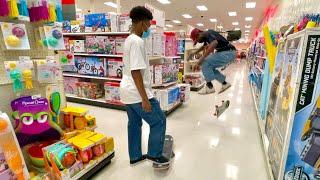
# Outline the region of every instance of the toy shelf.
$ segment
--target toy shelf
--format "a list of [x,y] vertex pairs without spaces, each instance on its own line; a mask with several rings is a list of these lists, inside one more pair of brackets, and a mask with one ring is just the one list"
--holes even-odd
[[178,81],[174,81],[176,82],[171,82],[164,84],[152,84],[152,88],[161,87],[167,87],[178,83]]
[[256,56],[257,58],[266,59],[268,58],[266,57],[260,56]]
[[203,88],[203,87],[205,84],[205,83],[204,81],[201,85],[197,86],[191,86],[191,91],[198,91]]
[[269,157],[268,155],[269,141],[265,132],[265,121],[262,120],[260,112],[258,108],[257,100],[255,95],[254,92],[254,88],[252,83],[250,83],[252,97],[254,102],[254,105],[257,117],[258,125],[260,127],[258,127],[262,141],[262,144],[260,144],[264,147],[262,147],[265,160],[265,163],[267,167],[268,171],[269,179],[275,179],[273,175],[271,166]]
[[168,111],[164,111],[164,112],[166,115],[167,116],[176,110],[176,109],[182,105],[182,103],[180,102],[178,103],[169,110]]
[[203,72],[200,71],[198,72],[185,72],[185,75],[199,75]]
[[178,59],[182,57],[180,56],[148,56],[147,58],[150,60],[148,61],[153,60],[157,60],[165,58],[177,58]]
[[123,35],[130,35],[130,32],[86,32],[82,33],[63,33],[64,36],[79,36],[94,35],[105,35],[114,36],[118,35],[116,36]]
[[124,105],[119,103],[120,104],[108,102],[105,101],[104,97],[102,98],[96,99],[92,99],[80,97],[77,96],[72,94],[66,94],[66,98],[68,102],[73,102],[77,103],[90,105],[95,106],[108,108],[120,110],[125,110],[125,106]]
[[101,158],[96,164],[92,166],[87,169],[85,169],[80,172],[72,178],[70,179],[73,180],[84,180],[89,179],[107,165],[109,165],[110,164],[112,159],[115,155],[115,153],[114,151],[110,151],[106,156]]
[[63,73],[63,76],[66,77],[76,77],[81,78],[94,79],[105,80],[110,81],[114,81],[121,82],[121,79],[116,78],[102,77],[95,76],[83,75],[78,74],[74,73]]
[[119,55],[105,54],[94,54],[80,53],[74,53],[75,56],[83,56],[98,57],[107,57],[122,58],[123,56],[124,55]]

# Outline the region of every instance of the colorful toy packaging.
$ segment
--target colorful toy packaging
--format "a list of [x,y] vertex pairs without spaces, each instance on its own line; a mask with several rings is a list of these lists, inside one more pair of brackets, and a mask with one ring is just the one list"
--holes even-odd
[[154,70],[155,84],[164,84],[166,83],[178,81],[179,65],[177,64],[164,64],[160,65],[156,65],[154,66]]
[[76,94],[77,92],[77,83],[81,81],[80,80],[79,78],[71,77],[64,77],[64,89],[67,94]]
[[115,78],[122,78],[123,64],[122,60],[120,59],[108,59],[108,77]]
[[107,23],[106,16],[105,14],[88,14],[84,16],[85,20],[85,32],[105,32],[107,27]]
[[71,32],[74,33],[80,33],[85,32],[85,27],[83,21],[75,20],[71,20],[73,21],[70,21],[71,28]]
[[129,14],[123,14],[121,15],[120,16],[120,31],[123,32],[129,32],[131,28],[132,24],[132,21]]
[[59,55],[60,63],[63,65],[75,65],[74,54],[72,51],[59,51]]
[[40,84],[41,83],[57,83],[59,75],[59,66],[56,60],[34,60],[35,64],[36,62],[37,70],[37,78]]
[[175,33],[173,32],[166,32],[164,33],[166,38],[165,45],[165,56],[176,56],[177,54],[177,40],[175,36]]
[[96,83],[82,82],[78,82],[77,84],[76,82],[77,88],[78,96],[81,97],[92,99],[102,98],[102,89],[100,85],[101,84]]
[[70,50],[70,51],[78,53],[82,53],[86,52],[86,45],[85,40],[69,40]]
[[110,46],[110,41],[109,43],[108,37],[104,36],[86,36],[86,41],[87,53],[95,53],[104,54]]
[[110,82],[106,82],[104,86],[105,92],[105,98],[107,102],[116,103],[118,104],[121,103],[120,100],[120,92],[119,87],[120,89],[120,83]]
[[191,87],[190,84],[179,84],[180,90],[180,100],[183,104],[184,103],[190,100],[190,91]]
[[63,37],[62,32],[62,28],[59,26],[44,26],[45,34],[47,42],[47,45],[48,49],[59,50],[65,50],[64,40]]
[[159,33],[155,33],[154,35],[153,33],[153,39],[152,48],[153,56],[165,56],[165,44],[166,40],[164,39],[166,39],[164,35]]
[[184,54],[185,48],[185,40],[178,40],[178,46],[177,53],[180,54]]
[[121,55],[122,53],[123,55],[124,49],[124,45],[125,39],[128,37],[116,37],[116,53]]
[[78,69],[78,72],[79,74],[96,76],[105,77],[107,73],[106,72],[106,58],[92,57],[76,56],[75,59],[75,64]]
[[6,49],[11,50],[25,50],[30,49],[29,41],[28,38],[26,28],[24,24],[18,24],[10,23],[2,22],[4,23],[0,23],[1,31],[2,31],[3,39]]
[[65,33],[71,33],[71,26],[70,21],[64,21],[62,25],[62,32]]
[[166,89],[153,89],[153,92],[155,96],[160,103],[160,106],[162,110],[167,111],[174,107],[176,105],[181,102],[180,99],[180,87],[178,86],[174,86]]
[[79,131],[87,130],[91,128],[96,127],[96,120],[94,116],[90,116],[86,114],[90,111],[89,110],[85,108],[81,108],[69,106],[68,107],[62,108],[61,111],[63,115],[64,123],[65,128],[66,126],[66,131],[69,132],[73,132],[74,130]]

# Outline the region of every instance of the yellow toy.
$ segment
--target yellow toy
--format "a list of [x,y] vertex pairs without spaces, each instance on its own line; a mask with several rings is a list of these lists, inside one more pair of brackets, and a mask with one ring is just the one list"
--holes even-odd
[[17,47],[20,45],[20,39],[17,37],[13,35],[11,35],[7,37],[7,42],[10,46]]
[[76,130],[80,131],[95,127],[96,125],[96,120],[94,116],[89,116],[85,114],[87,114],[89,110],[85,108],[69,107],[65,107],[67,108],[62,108],[61,111],[64,115],[64,125],[68,128],[68,132],[72,132],[72,131]]
[[22,72],[22,76],[25,78],[26,82],[26,89],[32,89],[33,88],[32,79],[32,71],[30,70],[25,70]]
[[272,43],[272,42],[269,29],[268,26],[264,26],[263,29],[264,36],[265,40],[266,50],[267,48],[268,59],[270,63],[270,73],[273,73],[274,67],[275,56],[276,52],[276,48]]

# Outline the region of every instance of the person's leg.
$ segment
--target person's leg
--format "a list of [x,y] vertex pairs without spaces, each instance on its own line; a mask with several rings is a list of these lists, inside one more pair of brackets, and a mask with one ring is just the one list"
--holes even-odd
[[152,111],[147,113],[146,113],[142,110],[142,106],[141,103],[139,103],[133,107],[139,115],[141,117],[148,123],[150,127],[150,131],[148,145],[148,158],[157,163],[168,163],[168,160],[163,158],[162,155],[163,148],[165,136],[166,126],[166,117],[162,110],[158,101],[154,98],[153,97],[150,101],[150,102],[152,106]]
[[130,163],[139,160],[142,156],[143,158],[141,147],[141,137],[142,129],[141,131],[142,123],[142,118],[137,113],[132,106],[136,106],[133,104],[131,105],[126,105],[126,109],[128,117],[128,124],[127,129],[128,127],[128,147],[129,151]]

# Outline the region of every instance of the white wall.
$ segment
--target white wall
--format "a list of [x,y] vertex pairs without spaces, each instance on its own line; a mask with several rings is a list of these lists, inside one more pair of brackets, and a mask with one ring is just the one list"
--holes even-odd
[[268,24],[271,30],[279,30],[281,26],[286,25],[291,22],[297,22],[303,13],[320,13],[320,0],[276,0],[274,4],[274,5],[279,4],[279,6],[277,12],[274,17],[270,20]]

